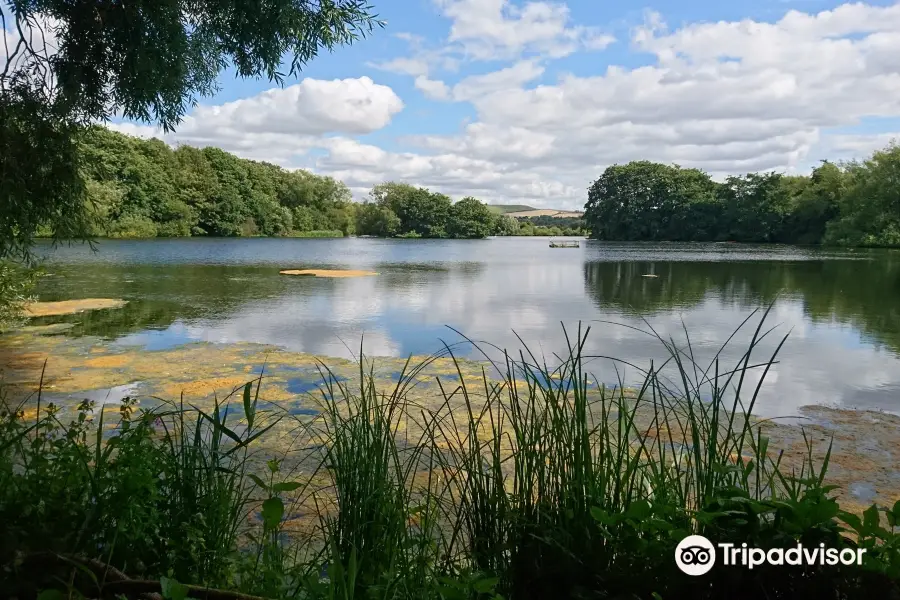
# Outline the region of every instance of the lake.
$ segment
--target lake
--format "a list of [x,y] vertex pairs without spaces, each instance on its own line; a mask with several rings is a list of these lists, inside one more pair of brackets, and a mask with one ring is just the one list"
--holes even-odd
[[[533,352],[547,356],[566,351],[565,329],[574,340],[579,326],[591,328],[585,353],[620,360],[592,359],[587,368],[603,383],[639,381],[639,369],[665,358],[666,351],[648,329],[685,346],[687,330],[696,361],[705,366],[753,310],[773,305],[763,330],[773,330],[761,344],[757,359],[764,362],[783,336],[789,334],[762,388],[758,414],[784,417],[809,404],[900,412],[900,253],[890,251],[834,250],[729,244],[624,243],[582,242],[580,249],[550,249],[546,238],[503,238],[469,241],[439,240],[323,239],[191,239],[134,241],[100,240],[94,251],[86,245],[39,247],[49,273],[38,286],[41,301],[95,297],[127,299],[126,308],[33,320],[37,323],[73,322],[66,336],[99,337],[98,344],[159,351],[192,342],[273,344],[294,351],[332,357],[352,357],[362,347],[366,355],[403,357],[438,351],[446,341],[460,356],[481,356],[459,334],[517,352],[524,341]],[[377,271],[377,276],[340,279],[283,276],[278,271],[289,268],[350,268]],[[735,365],[762,315],[758,312],[721,354],[722,370]]]

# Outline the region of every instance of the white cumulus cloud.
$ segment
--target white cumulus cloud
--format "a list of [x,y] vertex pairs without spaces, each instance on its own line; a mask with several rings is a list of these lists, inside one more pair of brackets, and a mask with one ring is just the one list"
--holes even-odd
[[[546,76],[559,56],[603,48],[612,40],[595,27],[573,23],[565,4],[500,0],[439,0],[441,14],[448,19],[447,35],[439,47],[426,48],[424,38],[405,36],[413,55],[380,62],[379,67],[408,75],[416,91],[432,99],[470,104],[475,116],[453,134],[403,130],[399,148],[383,148],[355,137],[387,126],[404,105],[393,90],[366,77],[331,81],[304,80],[300,84],[216,107],[199,107],[174,136],[185,143],[215,144],[242,155],[291,165],[312,147],[324,150],[314,169],[344,179],[358,195],[380,180],[405,180],[459,197],[471,194],[490,201],[576,209],[584,205],[587,186],[610,164],[645,159],[705,169],[716,177],[766,169],[801,173],[820,159],[860,156],[890,141],[887,133],[859,134],[846,131],[866,118],[900,118],[900,4],[876,6],[858,2],[819,12],[788,11],[772,22],[748,19],[667,26],[663,16],[653,13],[631,30],[630,48],[643,56],[643,66],[602,66],[590,75],[558,73],[550,84]],[[492,72],[465,73],[453,83],[437,71],[485,60],[501,62]]]
[[320,145],[327,134],[364,134],[384,128],[405,105],[390,87],[376,83],[367,76],[353,79],[319,80],[308,78],[292,86],[270,89],[254,96],[219,105],[199,105],[177,128],[174,134],[163,134],[156,128],[128,123],[111,124],[112,128],[132,135],[160,137],[170,143],[181,143],[199,146],[216,146],[245,157],[291,166],[295,155],[303,154]]
[[549,2],[528,2],[523,5],[518,5],[507,0],[436,0],[444,15],[452,20],[449,36],[450,42],[459,42],[469,56],[478,59],[496,60],[502,58],[513,58],[525,51],[532,51],[555,57],[567,56],[580,48],[602,49],[615,41],[613,37],[594,27],[571,25],[569,10],[565,4]]

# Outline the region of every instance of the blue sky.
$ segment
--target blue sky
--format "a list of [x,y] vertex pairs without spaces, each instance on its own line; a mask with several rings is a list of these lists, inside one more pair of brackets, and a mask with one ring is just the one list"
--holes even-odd
[[404,180],[460,197],[470,194],[488,201],[574,209],[584,204],[587,185],[611,164],[643,159],[703,168],[717,178],[755,170],[806,172],[821,159],[861,158],[888,143],[900,129],[900,4],[880,0],[850,4],[820,0],[700,1],[649,0],[647,4],[573,0],[567,2],[506,0],[373,0],[375,10],[388,24],[367,39],[319,56],[294,80],[277,90],[267,81],[237,80],[231,72],[222,73],[220,93],[199,105],[174,135],[164,136],[146,124],[114,123],[114,127],[132,134],[161,136],[171,143],[218,146],[247,157],[332,175],[346,182],[359,199],[380,180]]

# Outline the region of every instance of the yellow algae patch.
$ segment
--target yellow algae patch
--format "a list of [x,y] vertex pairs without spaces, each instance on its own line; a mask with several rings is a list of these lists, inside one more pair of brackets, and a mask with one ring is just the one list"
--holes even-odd
[[83,364],[88,367],[107,368],[112,368],[123,367],[131,362],[130,357],[123,355],[107,355],[85,360]]
[[379,273],[369,271],[357,270],[335,270],[313,269],[295,270],[282,270],[279,274],[287,275],[306,276],[310,276],[328,278],[337,278],[358,277],[376,275]]
[[29,317],[58,316],[74,314],[90,310],[121,308],[127,304],[127,301],[119,299],[93,298],[72,300],[52,302],[37,302],[27,303],[24,307],[25,315]]
[[45,362],[49,357],[48,353],[40,352],[34,352],[18,353],[6,351],[0,354],[0,360],[5,368],[16,370],[40,370]]
[[167,384],[163,388],[168,395],[177,396],[183,392],[185,396],[206,396],[211,395],[215,392],[224,391],[231,392],[236,388],[243,385],[249,381],[246,377],[220,377],[184,382],[175,382]]
[[[295,400],[299,394],[290,392],[284,388],[269,382],[264,381],[260,389],[260,399],[271,402],[281,402]],[[256,389],[254,384],[254,394]]]

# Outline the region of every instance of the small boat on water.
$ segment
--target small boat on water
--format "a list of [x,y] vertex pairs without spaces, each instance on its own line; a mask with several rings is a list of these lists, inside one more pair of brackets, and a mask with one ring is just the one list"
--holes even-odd
[[549,248],[579,248],[580,246],[579,241],[559,241],[551,240],[549,244]]

